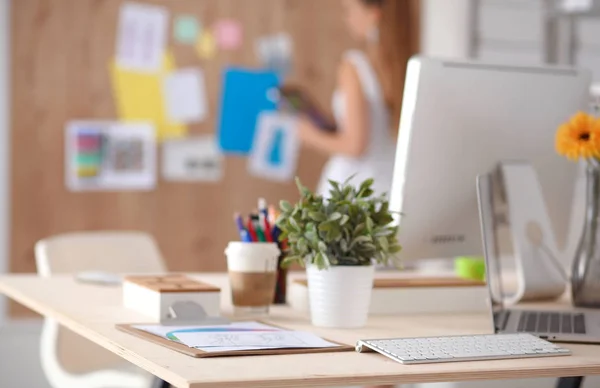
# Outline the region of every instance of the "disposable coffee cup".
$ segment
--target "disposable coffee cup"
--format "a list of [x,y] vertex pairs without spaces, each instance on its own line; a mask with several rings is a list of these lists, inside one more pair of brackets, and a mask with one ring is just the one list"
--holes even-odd
[[242,242],[230,242],[225,251],[231,288],[231,295],[235,315],[255,315],[267,314],[274,298],[277,276],[278,259],[280,251],[276,243]]

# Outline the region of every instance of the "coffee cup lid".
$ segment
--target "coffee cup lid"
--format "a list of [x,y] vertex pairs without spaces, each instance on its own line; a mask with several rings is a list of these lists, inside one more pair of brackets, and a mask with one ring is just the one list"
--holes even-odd
[[268,242],[252,242],[252,243],[236,241],[231,241],[225,250],[225,254],[229,255],[242,253],[253,252],[264,254],[280,255],[280,251],[276,243]]

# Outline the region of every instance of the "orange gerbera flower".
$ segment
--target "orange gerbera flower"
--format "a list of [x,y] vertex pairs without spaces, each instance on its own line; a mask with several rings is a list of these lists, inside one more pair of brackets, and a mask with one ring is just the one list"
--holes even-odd
[[594,157],[600,157],[600,121],[596,119],[592,116],[583,112],[579,112],[568,122],[560,126],[556,135],[555,145],[558,153],[572,160],[576,160],[580,158],[588,159]]

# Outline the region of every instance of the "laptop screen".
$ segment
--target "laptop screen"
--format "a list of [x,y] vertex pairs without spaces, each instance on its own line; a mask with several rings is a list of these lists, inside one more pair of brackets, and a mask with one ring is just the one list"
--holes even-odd
[[504,307],[503,302],[505,296],[502,284],[501,265],[495,242],[495,230],[493,216],[493,202],[492,179],[489,175],[481,175],[477,177],[477,192],[482,240],[484,257],[485,257],[486,281],[489,293],[489,300],[492,315],[494,332],[499,332],[505,327],[508,316]]

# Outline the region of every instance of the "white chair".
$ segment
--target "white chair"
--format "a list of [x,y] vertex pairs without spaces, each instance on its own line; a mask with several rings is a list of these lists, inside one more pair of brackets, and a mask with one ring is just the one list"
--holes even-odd
[[[118,273],[160,273],[165,271],[165,266],[159,250],[152,237],[142,232],[85,232],[60,235],[39,241],[35,247],[35,255],[38,273],[42,278],[55,274],[75,274],[82,271],[98,271]],[[60,326],[53,319],[45,319],[41,337],[40,350],[42,367],[51,385],[56,388],[150,388],[157,382],[151,375],[86,339]]]

